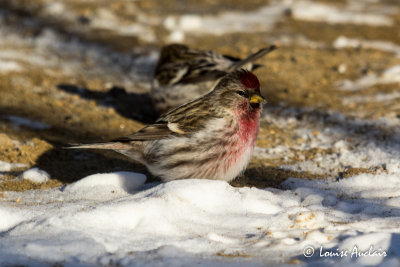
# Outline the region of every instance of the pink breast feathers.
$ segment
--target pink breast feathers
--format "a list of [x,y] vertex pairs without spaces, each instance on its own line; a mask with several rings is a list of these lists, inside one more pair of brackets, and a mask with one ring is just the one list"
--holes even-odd
[[240,128],[240,136],[241,142],[242,144],[254,146],[257,137],[259,126],[259,119],[260,113],[257,111],[253,112],[252,112],[246,116],[244,116],[239,120]]

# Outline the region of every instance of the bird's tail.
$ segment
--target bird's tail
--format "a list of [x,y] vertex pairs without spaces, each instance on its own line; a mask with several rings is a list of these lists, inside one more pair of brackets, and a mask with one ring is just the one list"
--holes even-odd
[[63,148],[68,149],[92,149],[111,150],[127,150],[132,149],[132,145],[126,144],[128,143],[114,142],[107,142],[103,143],[83,144],[72,144],[69,146]]
[[142,147],[140,142],[134,143],[130,142],[130,143],[119,142],[115,141],[115,142],[96,143],[90,144],[71,144],[71,146],[65,147],[63,148],[68,149],[85,149],[108,150],[112,150],[122,154],[134,160],[143,164],[145,164],[142,153],[141,152]]
[[250,55],[246,58],[235,63],[229,67],[228,72],[232,71],[236,69],[240,68],[250,62],[254,62],[256,60],[273,51],[277,49],[280,46],[277,44],[273,44],[268,47],[261,49],[257,52]]

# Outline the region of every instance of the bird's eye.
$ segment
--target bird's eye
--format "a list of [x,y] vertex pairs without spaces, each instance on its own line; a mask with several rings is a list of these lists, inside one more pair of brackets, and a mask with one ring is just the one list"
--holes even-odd
[[245,96],[245,92],[240,90],[240,91],[235,92],[241,96]]

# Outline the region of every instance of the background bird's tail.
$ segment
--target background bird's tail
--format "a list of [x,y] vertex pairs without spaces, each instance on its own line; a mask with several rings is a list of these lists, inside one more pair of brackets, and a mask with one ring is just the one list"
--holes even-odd
[[271,52],[277,49],[279,46],[278,44],[274,44],[270,46],[259,50],[259,51],[250,55],[246,58],[237,62],[236,62],[231,66],[229,67],[228,71],[232,71],[236,69],[240,68],[248,63],[253,62],[258,59]]

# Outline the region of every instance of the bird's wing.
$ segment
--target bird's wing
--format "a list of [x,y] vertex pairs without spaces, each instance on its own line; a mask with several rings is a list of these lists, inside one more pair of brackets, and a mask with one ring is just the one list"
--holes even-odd
[[168,136],[174,135],[183,133],[178,129],[174,129],[174,125],[170,126],[169,127],[169,123],[161,122],[159,123],[153,124],[145,127],[138,131],[130,135],[113,140],[113,141],[118,142],[142,141],[148,141],[162,139]]
[[196,83],[208,81],[213,81],[227,74],[227,72],[220,70],[216,69],[215,63],[209,63],[207,66],[201,63],[193,62],[180,62],[164,64],[164,65],[157,68],[155,75],[156,78],[161,85],[170,85],[181,84]]
[[227,74],[225,71],[215,70],[202,70],[204,71],[193,72],[189,75],[183,77],[180,81],[181,84],[191,84],[209,81],[214,81],[222,77]]
[[155,79],[162,85],[173,85],[179,83],[182,78],[189,72],[190,68],[190,56],[189,56],[191,49],[185,45],[177,44],[172,44],[163,47],[161,51],[160,56],[155,71]]
[[160,59],[155,70],[155,77],[161,85],[172,85],[179,84],[198,83],[208,81],[213,81],[223,76],[227,73],[225,69],[232,65],[231,59],[223,56],[211,50],[204,50],[192,49],[185,46],[171,45],[170,46],[164,47],[161,53]]
[[175,62],[177,63],[172,63],[164,64],[160,66],[158,66],[155,73],[155,77],[161,85],[173,85],[179,83],[184,76],[186,75],[189,70],[189,66],[184,62]]
[[[222,77],[227,74],[226,70],[232,63],[231,59],[223,56],[213,51],[209,50],[201,50],[199,51],[192,51],[193,54],[197,53],[197,55],[192,57],[189,63],[189,70],[181,79],[180,83],[196,83],[208,81],[214,81]],[[191,49],[187,52],[190,53]]]
[[213,108],[210,107],[208,99],[210,95],[207,95],[180,106],[164,114],[153,124],[149,125],[130,135],[114,140],[113,141],[119,142],[142,141],[146,141],[157,140],[172,136],[183,136],[188,135],[203,129],[208,120],[215,118],[219,118],[215,113]]
[[218,113],[217,115],[216,109],[212,104],[211,98],[214,97],[209,93],[169,111],[161,116],[156,123],[167,122],[170,129],[176,133],[185,135],[198,132],[202,130],[206,127],[208,122],[214,119],[222,118]]

